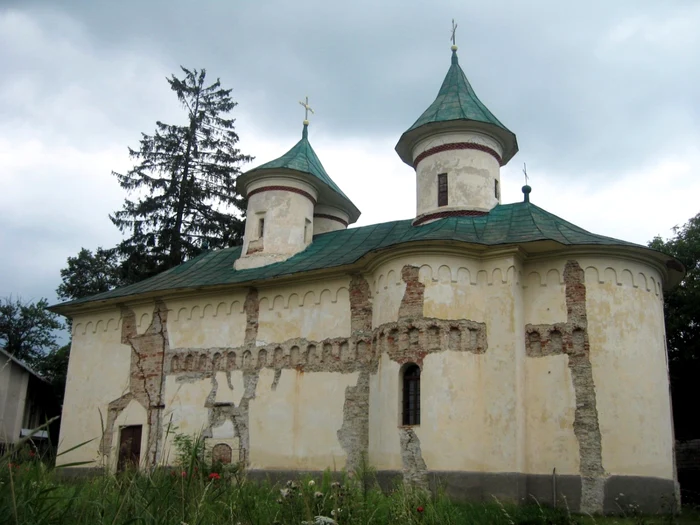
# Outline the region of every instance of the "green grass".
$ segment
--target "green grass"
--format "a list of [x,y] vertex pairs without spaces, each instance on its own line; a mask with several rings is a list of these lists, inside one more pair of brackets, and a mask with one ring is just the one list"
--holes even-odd
[[479,504],[456,504],[442,496],[432,497],[426,494],[401,488],[386,494],[371,486],[365,491],[363,484],[345,476],[341,483],[334,485],[329,472],[322,480],[300,479],[282,487],[245,481],[245,477],[234,471],[216,472],[220,477],[210,475],[209,469],[193,471],[158,469],[150,473],[127,472],[117,476],[101,475],[86,479],[66,479],[40,461],[31,460],[17,463],[4,462],[0,476],[0,523],[20,525],[59,524],[172,524],[176,525],[243,524],[291,524],[314,523],[316,516],[326,516],[341,524],[566,524],[618,523],[623,524],[700,523],[700,514],[680,517],[664,516],[592,517],[571,515],[564,509],[545,509],[535,504],[517,507],[498,502]]
[[276,486],[248,481],[243,472],[234,467],[214,466],[206,458],[199,438],[179,438],[178,469],[157,468],[149,472],[130,471],[115,475],[101,474],[81,479],[65,477],[60,468],[53,468],[26,445],[12,456],[0,457],[0,525],[31,525],[57,524],[76,525],[213,525],[218,524],[251,525],[336,523],[340,525],[361,524],[396,525],[503,524],[625,524],[700,523],[700,512],[691,511],[680,516],[642,516],[632,512],[620,517],[597,517],[573,515],[566,509],[541,508],[534,500],[530,505],[516,506],[496,501],[470,504],[454,503],[442,494],[434,495],[400,486],[387,494],[378,489],[371,468],[364,467],[351,475],[325,473],[322,479],[301,478]]

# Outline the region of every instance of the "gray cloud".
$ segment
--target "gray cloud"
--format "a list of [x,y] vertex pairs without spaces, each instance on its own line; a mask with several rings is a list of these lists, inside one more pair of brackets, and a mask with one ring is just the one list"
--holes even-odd
[[[700,11],[693,2],[603,1],[574,4],[567,2],[491,2],[478,8],[458,1],[426,6],[424,2],[362,1],[346,4],[322,1],[296,2],[217,2],[161,1],[126,0],[116,3],[75,0],[61,3],[61,10],[82,23],[99,55],[108,56],[116,50],[159,56],[174,70],[177,64],[207,68],[249,103],[244,110],[254,115],[260,127],[274,131],[298,124],[297,98],[309,92],[330,135],[399,136],[432,100],[449,65],[449,20],[457,17],[461,62],[481,99],[519,136],[524,154],[543,164],[558,168],[577,166],[580,171],[595,173],[638,162],[641,166],[663,150],[675,147],[679,136],[699,135],[700,98],[693,86],[700,80],[700,48],[691,20],[700,18]],[[37,16],[56,16],[46,2],[29,1]]]
[[[0,20],[8,24],[0,34],[0,59],[5,73],[0,80],[0,178],[13,190],[0,197],[1,224],[0,294],[53,295],[64,260],[82,246],[113,245],[119,236],[106,217],[124,198],[108,172],[127,168],[126,146],[136,146],[140,132],[152,132],[156,120],[177,121],[182,115],[163,78],[182,66],[204,68],[234,90],[242,139],[249,128],[288,148],[299,134],[301,115],[297,101],[307,93],[315,110],[313,137],[395,142],[433,100],[449,65],[449,22],[457,18],[460,62],[483,102],[517,135],[522,150],[505,173],[515,176],[525,160],[535,176],[538,169],[564,184],[589,180],[592,187],[604,186],[621,174],[643,170],[661,158],[681,155],[700,139],[700,96],[695,88],[700,78],[700,44],[695,29],[700,21],[700,8],[696,2],[636,0],[594,1],[581,4],[551,0],[536,2],[493,1],[478,6],[458,1],[436,3],[362,0],[344,4],[317,0],[301,2],[238,2],[167,0],[99,2],[92,0],[14,0],[0,6]],[[358,168],[367,183],[381,175],[364,166]],[[60,192],[70,182],[70,195]]]

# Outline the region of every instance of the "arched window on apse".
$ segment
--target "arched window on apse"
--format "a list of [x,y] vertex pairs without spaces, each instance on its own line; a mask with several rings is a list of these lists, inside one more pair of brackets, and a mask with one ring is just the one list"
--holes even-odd
[[412,363],[405,366],[403,373],[403,388],[402,411],[402,425],[420,425],[420,377],[421,371],[418,365]]

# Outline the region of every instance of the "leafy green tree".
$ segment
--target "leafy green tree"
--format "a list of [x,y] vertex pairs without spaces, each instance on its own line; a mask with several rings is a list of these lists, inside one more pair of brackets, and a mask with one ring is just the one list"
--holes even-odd
[[130,156],[137,164],[125,174],[115,173],[121,187],[138,196],[135,200],[126,199],[122,209],[109,216],[114,224],[128,237],[117,247],[123,259],[123,279],[128,282],[133,282],[173,267],[198,254],[206,247],[217,248],[238,244],[242,237],[245,202],[235,190],[235,179],[240,173],[240,165],[253,159],[242,154],[236,146],[239,139],[234,128],[235,120],[227,116],[237,104],[231,99],[231,90],[222,88],[219,79],[206,86],[206,71],[181,68],[184,74],[183,79],[172,76],[167,80],[186,113],[186,125],[174,125],[157,122],[154,135],[142,134],[139,150],[129,149]]
[[82,247],[77,256],[67,258],[67,267],[60,271],[62,282],[58,287],[56,292],[59,298],[65,300],[79,299],[107,291],[120,285],[122,281],[120,274],[120,262],[114,249],[108,250],[98,247],[94,253]]
[[674,227],[673,232],[673,237],[665,241],[657,235],[649,244],[650,247],[671,255],[680,261],[685,267],[687,272],[681,283],[675,288],[665,294],[664,302],[669,356],[670,361],[691,361],[700,360],[700,213],[692,218],[682,227]]
[[48,303],[46,299],[42,299],[35,303],[25,303],[20,298],[13,300],[11,296],[0,299],[0,346],[8,353],[34,367],[34,365],[49,352],[57,348],[55,332],[63,327],[57,315],[47,311]]
[[697,416],[698,382],[700,375],[700,213],[681,227],[674,228],[672,238],[665,240],[658,236],[649,243],[650,247],[671,255],[683,263],[687,272],[681,283],[673,289],[665,293],[664,302],[670,377],[674,414],[675,434],[678,439],[689,439],[700,438],[700,420]]
[[59,406],[62,404],[65,390],[70,351],[70,344],[53,349],[39,359],[34,364],[34,369],[49,382],[54,398]]

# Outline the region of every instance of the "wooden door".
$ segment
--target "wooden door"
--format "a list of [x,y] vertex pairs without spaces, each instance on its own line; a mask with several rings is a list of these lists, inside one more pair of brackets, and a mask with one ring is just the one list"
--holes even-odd
[[135,425],[131,426],[122,427],[120,433],[120,440],[117,470],[122,472],[129,467],[138,468],[140,460],[140,452],[142,432],[142,425]]

